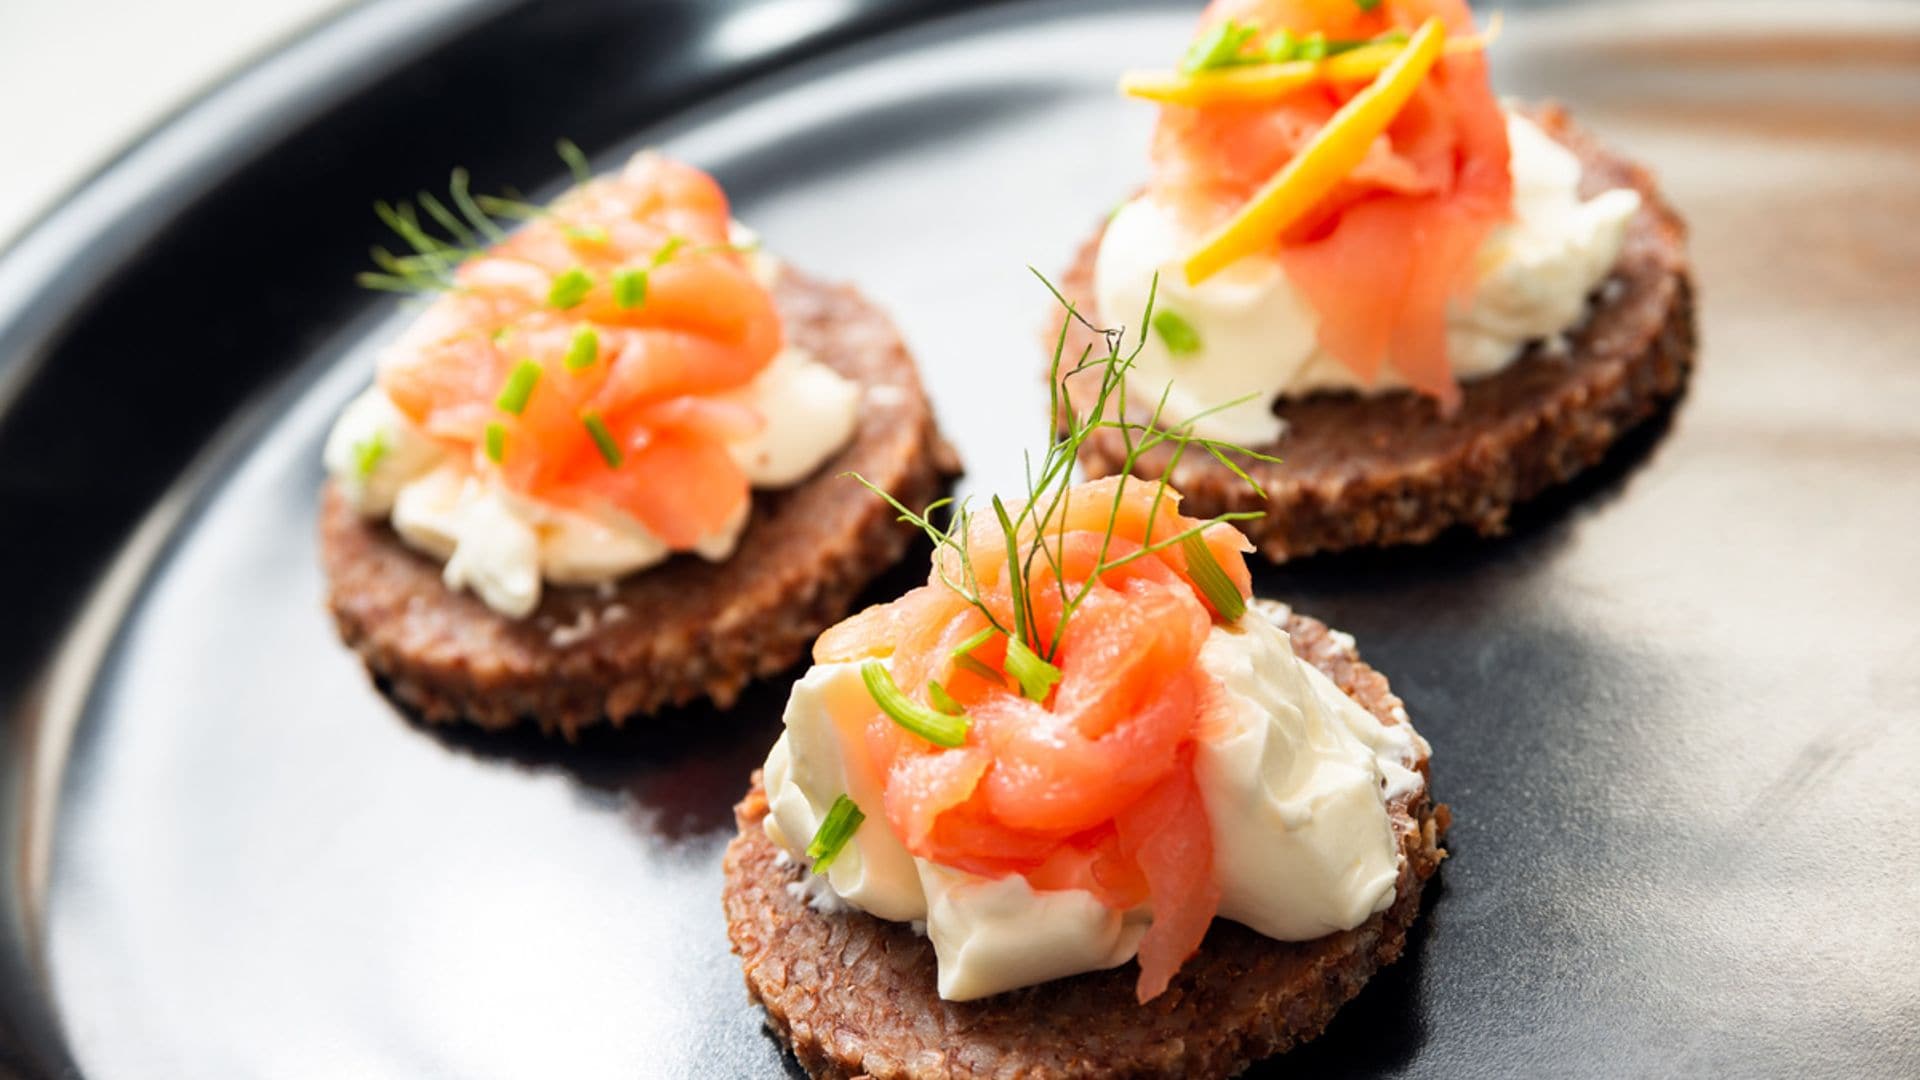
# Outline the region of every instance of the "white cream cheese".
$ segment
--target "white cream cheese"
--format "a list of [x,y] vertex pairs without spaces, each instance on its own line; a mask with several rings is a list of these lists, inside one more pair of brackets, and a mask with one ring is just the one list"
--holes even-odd
[[[1124,322],[1144,311],[1157,272],[1156,310],[1174,311],[1197,331],[1198,350],[1176,357],[1157,333],[1149,333],[1134,366],[1135,391],[1153,401],[1171,384],[1166,415],[1178,422],[1227,402],[1241,402],[1197,421],[1197,434],[1246,445],[1270,444],[1283,433],[1274,400],[1325,390],[1383,391],[1407,386],[1389,363],[1370,385],[1318,348],[1316,315],[1290,283],[1276,256],[1244,257],[1197,287],[1187,285],[1178,265],[1202,238],[1170,209],[1145,195],[1123,206],[1110,223],[1095,261],[1097,306],[1111,321]],[[1583,201],[1577,192],[1582,169],[1577,158],[1528,119],[1508,113],[1514,217],[1491,232],[1478,254],[1479,278],[1471,297],[1450,307],[1448,337],[1452,370],[1461,380],[1494,373],[1514,361],[1530,342],[1553,337],[1579,325],[1590,296],[1617,260],[1629,221],[1641,205],[1637,192],[1620,188]]]
[[[1386,809],[1387,799],[1416,790],[1422,779],[1413,767],[1428,749],[1409,724],[1383,725],[1310,665],[1298,660],[1272,614],[1258,608],[1233,627],[1216,627],[1200,653],[1200,665],[1225,687],[1229,708],[1201,733],[1194,768],[1213,831],[1215,875],[1223,897],[1220,914],[1280,940],[1305,940],[1354,926],[1392,902],[1401,858]],[[853,663],[815,666],[795,687],[785,714],[785,731],[768,756],[762,779],[772,808],[764,827],[774,843],[799,858],[835,799],[845,792],[868,816],[825,874],[825,888],[851,906],[894,921],[923,921],[939,964],[938,990],[947,1000],[968,1000],[1079,973],[1110,968],[1131,960],[1152,917],[1149,911],[1114,912],[1084,890],[1036,891],[1019,875],[993,880],[913,858],[887,824],[878,775],[860,733],[875,710]]]
[[[664,561],[672,552],[637,520],[609,505],[585,512],[551,505],[517,494],[491,479],[484,462],[453,458],[407,420],[375,385],[354,400],[335,423],[323,455],[326,468],[348,500],[365,516],[390,518],[404,542],[445,562],[443,578],[450,589],[470,589],[488,606],[510,617],[525,617],[537,607],[544,583],[575,585],[606,583]],[[758,433],[731,446],[729,450],[755,488],[782,488],[800,482],[846,444],[856,428],[863,388],[790,345],[750,384],[729,397],[756,410],[765,421]],[[744,502],[734,520],[696,545],[695,553],[713,562],[729,558],[746,523],[749,507]],[[385,449],[368,457],[360,451],[376,441]]]

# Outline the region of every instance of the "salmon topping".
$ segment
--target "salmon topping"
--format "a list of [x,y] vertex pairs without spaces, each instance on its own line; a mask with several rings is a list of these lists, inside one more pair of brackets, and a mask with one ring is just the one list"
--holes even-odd
[[[1460,397],[1448,360],[1446,329],[1448,301],[1471,290],[1476,281],[1475,255],[1493,228],[1510,216],[1512,192],[1505,118],[1490,88],[1484,56],[1478,48],[1447,48],[1344,177],[1271,240],[1291,282],[1319,316],[1319,344],[1328,354],[1369,382],[1389,363],[1410,384],[1450,408]],[[1203,104],[1164,104],[1154,139],[1152,193],[1205,233],[1238,215],[1297,156],[1308,150],[1349,102],[1371,85],[1365,78],[1340,77],[1343,70],[1378,71],[1378,65],[1328,63],[1311,78],[1265,78],[1257,93],[1195,91],[1173,96]],[[1320,56],[1335,47],[1382,54],[1430,19],[1440,19],[1452,41],[1470,38],[1474,30],[1465,0],[1386,0],[1367,6],[1348,0],[1215,0],[1202,17],[1199,54],[1189,60],[1238,83],[1231,73],[1263,63],[1286,43],[1309,43]],[[1263,68],[1285,74],[1283,64]]]
[[382,364],[378,383],[400,411],[437,441],[469,456],[512,491],[561,507],[584,509],[610,505],[634,518],[671,549],[685,550],[736,525],[749,500],[748,480],[727,447],[761,429],[762,417],[727,395],[751,382],[782,348],[782,328],[772,297],[730,241],[728,200],[715,181],[695,168],[646,154],[615,175],[584,181],[520,228],[460,262],[447,289]]
[[[1070,487],[1051,516],[1016,515],[1018,565],[1010,561],[1007,535],[997,517],[976,516],[965,540],[966,559],[943,547],[927,584],[830,629],[814,647],[818,663],[884,660],[901,690],[931,708],[962,708],[970,726],[960,746],[937,746],[876,709],[865,727],[866,748],[884,777],[884,816],[912,854],[987,878],[1019,873],[1037,890],[1085,889],[1116,911],[1150,905],[1153,920],[1139,950],[1141,1001],[1157,996],[1184,960],[1197,948],[1218,906],[1209,825],[1192,772],[1193,749],[1208,692],[1197,658],[1219,606],[1196,580],[1187,545],[1167,540],[1193,530],[1241,600],[1250,594],[1246,539],[1229,525],[1184,518],[1171,488],[1121,476]],[[1024,624],[1031,652],[1050,662],[1058,677],[1037,695],[1022,685],[1009,654],[1023,648],[999,630]]]

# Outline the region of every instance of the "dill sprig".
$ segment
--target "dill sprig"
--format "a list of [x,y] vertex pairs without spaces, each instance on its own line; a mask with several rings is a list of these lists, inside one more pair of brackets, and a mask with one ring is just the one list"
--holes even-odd
[[[452,169],[445,201],[431,192],[420,191],[412,202],[376,202],[375,215],[406,245],[406,253],[396,254],[385,247],[375,246],[370,254],[378,270],[356,274],[356,283],[370,289],[406,293],[444,292],[456,287],[454,273],[458,266],[506,237],[509,225],[548,215],[551,210],[521,199],[515,194],[477,195],[472,192],[470,174],[463,168]],[[555,148],[570,171],[577,187],[593,179],[584,153],[569,140],[559,139]],[[585,229],[574,233],[582,239],[605,239],[604,230]]]
[[[1197,538],[1214,525],[1262,517],[1261,511],[1226,512],[1167,536],[1154,536],[1151,531],[1169,490],[1167,481],[1190,450],[1207,453],[1264,499],[1266,494],[1237,459],[1277,463],[1278,458],[1194,433],[1196,424],[1208,416],[1251,399],[1244,398],[1203,411],[1179,423],[1166,422],[1167,391],[1141,419],[1128,410],[1128,377],[1154,323],[1157,277],[1130,349],[1126,329],[1096,327],[1037,269],[1034,273],[1066,311],[1049,370],[1049,438],[1037,464],[1027,455],[1025,501],[1012,506],[996,496],[990,500],[996,547],[1005,543],[1012,616],[1009,625],[981,597],[970,543],[976,514],[967,503],[944,498],[917,512],[857,473],[854,478],[888,502],[903,520],[922,530],[935,543],[934,574],[985,618],[990,627],[956,650],[956,662],[975,661],[969,654],[996,632],[1008,637],[1010,656],[1032,655],[1050,664],[1056,657],[1070,620],[1105,573]],[[1094,569],[1081,583],[1069,583],[1063,567],[1067,520],[1074,486],[1073,475],[1081,447],[1099,431],[1117,431],[1125,451]],[[1136,550],[1115,555],[1114,538],[1125,496],[1130,484],[1152,485],[1147,536]],[[1047,569],[1062,612],[1051,634],[1042,641],[1033,584],[1035,570]],[[1069,330],[1076,323],[1092,331],[1104,345],[1104,355],[1090,343],[1069,363]],[[1067,382],[1079,377],[1099,379],[1088,409],[1074,409]],[[1143,459],[1164,446],[1168,457],[1156,480],[1133,475]],[[1038,700],[1052,687],[1043,672],[1023,672],[1015,678]]]

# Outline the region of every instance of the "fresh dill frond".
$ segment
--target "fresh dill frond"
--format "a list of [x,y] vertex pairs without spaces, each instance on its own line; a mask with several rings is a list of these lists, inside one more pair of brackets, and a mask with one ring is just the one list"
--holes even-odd
[[[955,665],[998,682],[1000,676],[970,654],[997,633],[1008,637],[1008,666],[1026,694],[1043,701],[1058,673],[1049,674],[1071,618],[1104,574],[1173,547],[1195,543],[1214,525],[1264,516],[1258,510],[1220,514],[1163,537],[1151,531],[1171,491],[1167,481],[1190,450],[1207,453],[1262,498],[1266,495],[1240,461],[1278,462],[1276,457],[1194,434],[1197,421],[1241,402],[1229,402],[1175,423],[1167,421],[1168,394],[1164,392],[1142,418],[1129,410],[1129,377],[1149,332],[1156,332],[1157,278],[1134,336],[1122,328],[1095,327],[1045,276],[1033,271],[1066,311],[1050,366],[1048,430],[1044,453],[1027,459],[1025,500],[1013,502],[991,497],[993,547],[1005,547],[1011,619],[998,615],[980,596],[971,545],[975,516],[966,504],[942,499],[917,512],[857,473],[852,475],[934,543],[934,575],[983,615],[989,626],[955,650]],[[1074,473],[1083,444],[1101,430],[1117,433],[1125,453],[1093,568],[1077,585],[1064,574],[1067,522],[1074,495]],[[1133,484],[1151,484],[1148,532],[1139,546],[1122,554],[1115,550],[1115,536],[1126,491]],[[1060,614],[1050,634],[1044,634],[1034,590],[1043,579],[1057,592]],[[1233,602],[1214,596],[1225,577],[1215,562],[1212,575],[1200,567],[1201,586],[1223,616],[1238,610]],[[1090,331],[1105,350],[1090,345],[1074,354],[1067,349],[1076,325]],[[1166,456],[1154,479],[1137,477],[1145,458],[1159,450]],[[1090,380],[1078,398],[1088,407],[1077,409],[1068,384],[1076,379]]]

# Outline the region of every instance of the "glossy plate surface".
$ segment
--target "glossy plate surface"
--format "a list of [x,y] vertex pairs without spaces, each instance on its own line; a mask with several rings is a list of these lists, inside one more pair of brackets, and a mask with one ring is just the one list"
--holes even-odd
[[[7,721],[5,1059],[28,1074],[103,1077],[767,1076],[793,1071],[746,1002],[718,909],[719,863],[734,800],[777,730],[785,681],[765,685],[729,715],[691,711],[654,730],[560,744],[424,730],[391,710],[332,636],[313,542],[320,439],[398,316],[348,282],[376,228],[364,208],[471,164],[480,184],[550,191],[563,172],[545,148],[569,133],[605,168],[652,142],[714,171],[770,248],[815,271],[858,282],[902,324],[977,491],[1009,486],[1043,422],[1037,335],[1049,300],[1023,266],[1057,270],[1098,217],[1141,181],[1151,113],[1110,93],[1118,69],[1163,61],[1188,32],[1192,10],[1087,3],[999,5],[937,16],[931,4],[782,0],[773,3],[365,6],[215,95],[112,169],[0,261],[0,536]],[[1528,509],[1506,539],[1305,562],[1261,575],[1260,588],[1355,634],[1433,743],[1436,792],[1456,809],[1451,851],[1406,955],[1284,1069],[1335,1075],[1914,1075],[1920,1072],[1920,783],[1920,229],[1920,19],[1911,5],[1788,7],[1651,4],[1512,13],[1494,65],[1504,93],[1568,100],[1586,124],[1655,168],[1694,229],[1705,346],[1689,398],[1572,489]],[[53,636],[92,589],[88,614],[56,649]]]

